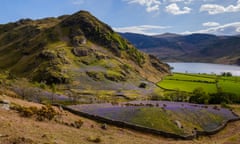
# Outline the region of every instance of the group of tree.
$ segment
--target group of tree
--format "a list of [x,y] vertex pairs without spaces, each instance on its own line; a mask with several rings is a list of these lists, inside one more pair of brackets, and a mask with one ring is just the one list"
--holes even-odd
[[221,76],[231,77],[232,75],[232,73],[230,72],[223,72],[222,71]]
[[170,101],[183,102],[187,102],[201,104],[240,104],[240,95],[234,94],[236,93],[225,92],[219,87],[215,93],[208,93],[202,88],[200,87],[195,89],[191,92],[186,92],[178,90],[172,91],[167,92],[163,94],[155,94],[155,93],[149,98],[152,100],[163,100]]
[[222,91],[220,87],[216,93],[206,93],[203,88],[196,88],[192,93],[192,94],[189,99],[189,102],[193,103],[204,104],[219,104],[224,103],[228,104],[235,103],[240,103],[240,95],[239,95],[232,93]]

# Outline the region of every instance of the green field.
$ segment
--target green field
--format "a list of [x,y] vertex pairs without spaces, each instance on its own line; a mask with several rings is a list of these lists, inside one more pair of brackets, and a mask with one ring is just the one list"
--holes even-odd
[[157,84],[160,87],[166,90],[178,90],[187,92],[191,92],[195,89],[200,87],[204,89],[205,92],[210,93],[216,93],[218,88],[221,88],[223,92],[227,92],[232,93],[239,95],[240,95],[240,77],[232,76],[234,77],[227,77],[214,75],[198,74],[188,74],[174,73],[173,75],[165,77],[165,79]]

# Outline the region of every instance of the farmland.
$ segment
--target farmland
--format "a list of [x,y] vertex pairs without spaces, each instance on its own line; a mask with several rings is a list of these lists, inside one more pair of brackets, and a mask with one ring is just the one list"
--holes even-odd
[[186,92],[191,92],[195,89],[198,88],[202,88],[205,92],[210,93],[215,93],[220,89],[224,92],[233,93],[237,95],[240,95],[240,90],[239,92],[240,86],[240,77],[234,76],[230,77],[214,75],[200,74],[190,74],[174,73],[173,75],[165,77],[165,79],[157,84],[160,87],[166,90],[178,90]]

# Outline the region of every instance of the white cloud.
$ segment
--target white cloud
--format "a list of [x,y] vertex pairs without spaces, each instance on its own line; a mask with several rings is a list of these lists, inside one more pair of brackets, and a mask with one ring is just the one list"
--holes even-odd
[[240,32],[240,28],[239,26],[236,30],[239,34]]
[[217,14],[231,12],[239,12],[240,10],[240,0],[238,0],[236,5],[230,5],[225,7],[221,5],[215,4],[205,4],[200,7],[200,12],[206,11],[210,14],[212,15]]
[[154,32],[150,32],[152,31],[156,31],[169,28],[171,27],[167,26],[163,26],[147,25],[141,25],[139,26],[133,26],[127,27],[113,28],[115,31],[124,33],[127,32],[136,33],[148,35],[155,35],[160,33]]
[[161,4],[162,3],[158,0],[123,0],[126,1],[130,4],[135,3],[136,3],[146,7],[146,11],[148,12],[159,11],[159,7]]
[[185,1],[183,0],[164,0],[164,2],[168,2],[173,3]]
[[206,27],[215,27],[221,25],[219,23],[215,22],[208,22],[201,24]]
[[147,12],[158,11],[159,10],[159,6],[157,5],[155,5],[151,7],[147,7],[146,10]]
[[166,12],[170,13],[174,15],[176,15],[187,14],[191,12],[191,8],[187,7],[183,7],[182,11],[176,3],[173,3],[167,6],[166,7]]
[[223,25],[218,26],[209,28],[207,29],[200,30],[191,32],[189,31],[182,33],[183,34],[201,33],[205,33],[219,35],[235,35],[240,34],[240,22],[233,22],[235,23],[230,23]]
[[193,0],[163,0],[164,2],[175,3],[182,2],[186,4],[190,4]]

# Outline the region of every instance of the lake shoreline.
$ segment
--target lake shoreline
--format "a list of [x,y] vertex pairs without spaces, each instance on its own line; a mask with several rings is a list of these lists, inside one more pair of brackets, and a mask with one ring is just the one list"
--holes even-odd
[[173,68],[172,72],[187,73],[193,73],[200,74],[198,73],[207,74],[215,74],[220,75],[225,72],[229,72],[234,76],[240,76],[240,66],[232,65],[221,64],[207,63],[189,62],[167,62],[167,64],[171,65],[169,66]]

